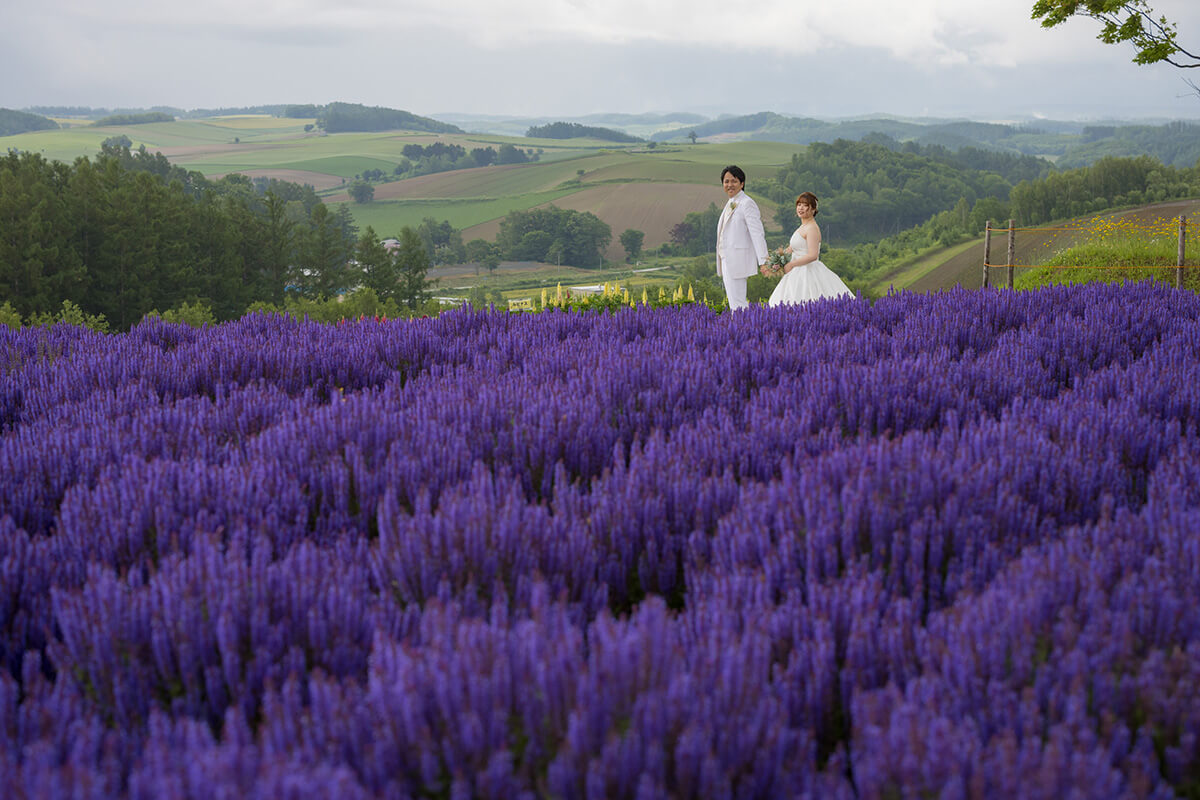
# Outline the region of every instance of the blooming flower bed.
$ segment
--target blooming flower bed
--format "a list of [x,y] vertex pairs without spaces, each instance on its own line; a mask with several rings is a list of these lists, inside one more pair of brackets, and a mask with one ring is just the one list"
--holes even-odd
[[703,307],[514,315],[460,310],[431,319],[324,326],[261,314],[200,330],[150,320],[117,337],[66,326],[0,332],[0,774],[13,797],[591,797],[1169,796],[1200,791],[1200,299],[1146,284],[1051,288],[1032,293],[959,291],[720,314]]

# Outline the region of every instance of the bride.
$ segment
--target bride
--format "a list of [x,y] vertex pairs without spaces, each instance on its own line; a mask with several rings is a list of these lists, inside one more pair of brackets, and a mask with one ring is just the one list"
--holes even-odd
[[819,260],[821,240],[821,232],[815,220],[818,203],[817,197],[812,192],[804,192],[796,199],[796,213],[802,223],[792,235],[786,251],[792,257],[782,268],[784,275],[770,296],[768,303],[771,307],[788,304],[797,304],[826,297],[852,297],[852,293],[839,277]]

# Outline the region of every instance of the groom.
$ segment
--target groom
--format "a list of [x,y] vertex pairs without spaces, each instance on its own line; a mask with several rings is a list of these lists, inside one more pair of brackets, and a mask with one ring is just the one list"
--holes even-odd
[[768,255],[760,212],[755,202],[743,191],[746,177],[742,168],[732,165],[724,168],[721,175],[723,189],[729,198],[720,216],[717,232],[716,259],[717,272],[723,279],[729,305],[732,310],[747,308],[747,279],[758,271],[760,265],[767,261]]

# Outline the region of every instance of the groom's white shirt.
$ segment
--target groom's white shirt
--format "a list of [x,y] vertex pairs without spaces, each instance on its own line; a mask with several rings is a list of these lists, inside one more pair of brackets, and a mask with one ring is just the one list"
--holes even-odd
[[769,251],[765,241],[760,211],[754,200],[742,191],[726,203],[718,223],[716,258],[718,275],[734,278],[747,278],[756,273],[760,265],[767,260]]

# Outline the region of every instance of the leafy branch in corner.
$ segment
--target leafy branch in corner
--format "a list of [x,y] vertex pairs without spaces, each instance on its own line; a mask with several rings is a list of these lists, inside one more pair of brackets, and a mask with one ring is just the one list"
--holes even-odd
[[1061,24],[1073,16],[1085,16],[1100,21],[1102,28],[1098,38],[1108,44],[1130,42],[1138,49],[1132,61],[1144,65],[1163,62],[1179,68],[1200,68],[1200,56],[1181,47],[1177,38],[1177,25],[1163,16],[1157,16],[1145,0],[1037,0],[1032,7],[1032,19],[1040,19],[1043,27],[1051,28]]

